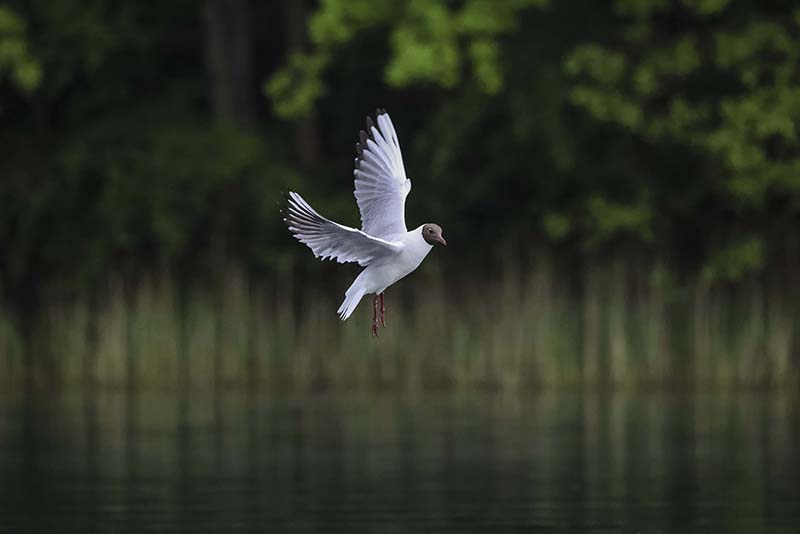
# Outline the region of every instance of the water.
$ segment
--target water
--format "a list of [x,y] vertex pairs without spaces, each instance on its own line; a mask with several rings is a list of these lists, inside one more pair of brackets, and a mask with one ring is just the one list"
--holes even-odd
[[416,532],[703,532],[718,533],[800,532],[800,410],[796,396],[708,395],[692,398],[664,395],[582,394],[572,392],[532,396],[398,397],[348,397],[278,398],[230,393],[220,397],[109,393],[38,396],[35,401],[6,397],[0,403],[0,533],[69,532],[290,532],[393,533]]

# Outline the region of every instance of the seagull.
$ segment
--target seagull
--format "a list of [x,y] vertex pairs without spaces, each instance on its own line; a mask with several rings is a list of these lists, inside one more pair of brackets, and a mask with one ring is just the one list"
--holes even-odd
[[360,212],[361,229],[352,228],[332,221],[322,216],[296,192],[289,191],[284,221],[295,238],[309,247],[317,258],[334,259],[340,263],[355,262],[364,268],[347,290],[344,300],[338,310],[340,320],[347,320],[365,295],[374,294],[373,305],[372,336],[378,336],[378,326],[386,327],[384,293],[387,288],[415,270],[436,244],[447,245],[439,225],[432,223],[423,224],[412,230],[407,230],[405,220],[405,200],[411,188],[411,182],[406,176],[397,135],[389,114],[384,109],[377,109],[375,122],[369,116],[357,142],[354,174],[355,198]]

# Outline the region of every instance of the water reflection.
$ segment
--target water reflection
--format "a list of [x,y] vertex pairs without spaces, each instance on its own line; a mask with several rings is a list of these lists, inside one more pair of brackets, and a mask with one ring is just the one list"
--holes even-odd
[[800,413],[796,397],[773,395],[681,396],[565,393],[523,397],[484,396],[403,398],[391,397],[354,397],[276,398],[234,393],[221,396],[101,393],[3,399],[0,426],[0,532],[348,532],[501,532],[539,530],[586,532],[794,532],[800,529]]

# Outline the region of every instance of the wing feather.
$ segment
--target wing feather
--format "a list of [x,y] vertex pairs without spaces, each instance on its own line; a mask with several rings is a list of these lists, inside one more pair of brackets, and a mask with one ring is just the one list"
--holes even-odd
[[382,238],[407,232],[404,215],[405,199],[411,187],[411,183],[406,177],[400,148],[395,129],[386,110],[377,110],[377,125],[368,117],[366,131],[361,131],[356,148],[358,155],[355,161],[355,195],[361,215],[362,231],[370,235]]
[[393,242],[371,236],[362,231],[336,223],[320,215],[299,194],[289,191],[288,208],[284,220],[295,238],[309,247],[316,257],[323,259],[335,259],[338,263],[355,262],[362,266],[368,265],[375,259],[399,252],[404,246],[400,243]]

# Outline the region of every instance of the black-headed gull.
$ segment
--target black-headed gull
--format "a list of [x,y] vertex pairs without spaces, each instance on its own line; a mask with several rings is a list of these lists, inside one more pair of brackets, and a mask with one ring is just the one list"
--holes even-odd
[[336,223],[320,215],[297,193],[290,191],[285,221],[293,235],[312,250],[315,256],[324,259],[334,259],[339,263],[356,262],[365,268],[356,278],[345,294],[345,298],[338,310],[341,319],[346,320],[353,312],[364,295],[374,293],[372,333],[377,336],[378,324],[385,326],[384,290],[416,269],[431,250],[434,244],[446,245],[441,226],[431,223],[424,224],[410,231],[406,228],[404,212],[405,200],[411,188],[411,182],[406,177],[397,135],[388,113],[379,109],[376,116],[377,126],[368,116],[365,131],[360,131],[360,141],[356,144],[357,156],[355,160],[355,196],[360,212],[362,226],[360,230]]

